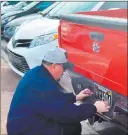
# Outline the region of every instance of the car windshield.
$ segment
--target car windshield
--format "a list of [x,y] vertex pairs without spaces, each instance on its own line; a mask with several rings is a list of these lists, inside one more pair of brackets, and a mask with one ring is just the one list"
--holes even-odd
[[58,17],[59,19],[60,14],[70,13],[81,12],[85,11],[89,11],[94,8],[94,6],[99,2],[61,2],[60,4],[56,6],[53,10],[50,11],[48,15],[50,16],[48,17]]
[[38,13],[41,13],[43,15],[47,13],[59,4],[61,2],[56,2],[54,3],[44,10]]
[[28,10],[35,6],[35,5],[39,3],[40,2],[33,2],[29,4],[22,9],[24,10]]

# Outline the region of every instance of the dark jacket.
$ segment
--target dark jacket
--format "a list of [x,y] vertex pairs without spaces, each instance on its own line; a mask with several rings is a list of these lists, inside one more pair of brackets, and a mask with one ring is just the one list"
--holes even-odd
[[25,75],[21,80],[18,85],[15,92],[11,103],[7,121],[7,129],[8,135],[63,135],[64,129],[65,129],[65,125],[68,125],[67,131],[72,131],[77,124],[78,127],[78,123],[83,120],[87,119],[95,114],[96,110],[95,106],[91,104],[83,104],[79,106],[72,104],[76,101],[76,97],[71,93],[65,93],[63,92],[63,88],[54,79],[44,66],[39,66],[29,71],[25,74]]

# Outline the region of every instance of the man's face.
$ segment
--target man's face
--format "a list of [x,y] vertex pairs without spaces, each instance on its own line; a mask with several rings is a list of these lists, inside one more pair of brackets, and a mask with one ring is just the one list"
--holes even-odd
[[52,67],[53,71],[52,69],[54,76],[55,80],[59,80],[62,76],[64,71],[63,65],[61,64],[52,64]]

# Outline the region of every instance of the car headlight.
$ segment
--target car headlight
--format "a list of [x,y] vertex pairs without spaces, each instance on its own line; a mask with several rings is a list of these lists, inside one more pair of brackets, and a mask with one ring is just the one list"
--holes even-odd
[[50,34],[37,37],[34,39],[32,41],[29,47],[31,48],[34,47],[42,45],[50,42],[57,39],[58,38],[58,34],[57,33],[54,33]]
[[19,25],[15,25],[17,26],[10,27],[10,31],[16,31],[18,29]]
[[15,32],[17,32],[20,27],[20,26],[19,24],[16,28],[15,26]]
[[4,28],[5,31],[12,32],[16,31],[17,27],[19,27],[19,25],[12,26],[10,25],[6,25]]

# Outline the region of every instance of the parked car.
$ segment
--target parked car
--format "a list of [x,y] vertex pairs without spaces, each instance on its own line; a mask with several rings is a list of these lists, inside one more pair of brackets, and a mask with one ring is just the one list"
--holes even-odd
[[1,30],[3,33],[4,27],[5,25],[12,20],[13,20],[19,17],[31,14],[36,13],[45,9],[53,3],[54,2],[46,1],[43,1],[39,2],[32,2],[20,10],[18,11],[11,12],[6,14],[1,17]]
[[91,89],[94,94],[92,97],[88,98],[85,102],[93,103],[97,100],[107,100],[111,108],[109,112],[100,114],[98,113],[92,118],[89,119],[89,122],[92,124],[97,121],[101,122],[105,120],[110,122],[114,124],[128,133],[128,122],[127,124],[128,116],[128,104],[127,100],[128,96],[127,81],[127,34],[128,28],[127,19],[127,14],[128,10],[124,9],[119,10],[107,11],[108,10],[102,11],[81,13],[79,14],[62,15],[61,18],[58,37],[59,41],[59,46],[64,49],[66,49],[69,60],[74,66],[73,70],[68,70],[68,73],[71,79],[73,85],[74,91],[77,95],[81,90],[87,88]]
[[3,2],[1,2],[1,8],[5,6],[9,5],[9,3],[5,1]]
[[1,4],[1,8],[3,8],[5,6],[14,5],[18,3],[20,1],[2,1]]
[[[33,20],[20,26],[15,34],[8,44],[8,46],[9,66],[12,67],[10,68],[20,75],[23,76],[26,71],[40,64],[46,51],[55,47],[58,46],[57,33],[59,24],[60,14],[64,13],[68,14],[69,13],[81,12],[88,11],[103,10],[104,8],[108,9],[113,8],[115,8],[115,4],[118,8],[122,2],[116,4],[116,1],[112,7],[111,2],[100,2],[94,1],[96,2],[62,2],[53,9],[45,16],[41,18]],[[109,6],[106,5],[110,4],[109,5]]]
[[14,5],[10,5],[2,7],[1,8],[1,15],[3,15],[7,13],[20,10],[24,7],[28,5],[27,4],[31,3],[29,1],[27,2],[23,1],[25,2],[18,2],[18,3]]
[[20,17],[11,21],[5,25],[4,29],[3,36],[6,40],[10,40],[11,38],[14,34],[17,28],[23,23],[27,23],[27,22],[32,20],[35,19],[44,17],[49,12],[59,4],[61,2],[55,2],[55,3],[51,5],[47,8],[44,10],[40,12],[40,11],[37,13],[31,15],[27,15],[22,17]]

